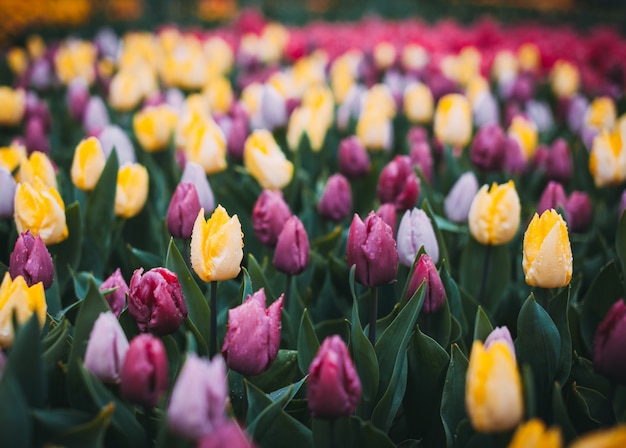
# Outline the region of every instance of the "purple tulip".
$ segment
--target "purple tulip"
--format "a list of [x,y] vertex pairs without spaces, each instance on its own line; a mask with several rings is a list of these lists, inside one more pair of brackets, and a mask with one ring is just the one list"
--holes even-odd
[[616,303],[612,305],[604,319],[597,328],[593,343],[593,365],[596,372],[622,385],[626,385],[626,357],[623,356],[623,348],[626,341],[626,305],[621,297]]
[[420,169],[422,174],[429,184],[432,184],[433,178],[433,158],[430,146],[426,140],[412,143],[409,156],[413,165]]
[[567,110],[567,122],[569,127],[572,132],[576,134],[580,133],[583,127],[585,113],[588,107],[589,103],[587,99],[581,94],[575,94],[569,102]]
[[186,303],[176,274],[163,267],[150,269],[145,275],[143,268],[135,270],[131,279],[128,300],[128,310],[142,332],[149,331],[155,334],[162,335],[171,333],[177,330],[188,314]]
[[526,160],[521,146],[517,140],[512,137],[507,136],[505,137],[504,152],[504,168],[508,173],[515,174],[522,174],[526,168]]
[[502,341],[506,343],[509,347],[512,354],[515,358],[515,348],[512,337],[510,332],[506,326],[498,327],[493,329],[484,342],[484,349],[487,350],[491,345],[497,341]]
[[193,184],[185,182],[178,185],[173,195],[167,210],[166,220],[169,233],[175,238],[190,239],[192,232],[194,223],[200,211],[201,207],[197,191]]
[[301,273],[308,267],[310,254],[309,243],[307,232],[299,218],[294,215],[289,218],[284,225],[277,239],[274,255],[273,262],[274,267],[279,271],[291,275],[296,275]]
[[478,190],[478,180],[472,171],[465,173],[459,177],[448,194],[444,201],[444,211],[447,218],[453,222],[462,223],[467,221],[470,208],[473,200]]
[[224,447],[235,448],[253,448],[254,445],[250,439],[235,421],[231,420],[227,420],[221,424],[210,433],[199,441],[196,448],[220,448]]
[[478,127],[482,127],[491,124],[496,124],[499,122],[500,110],[497,100],[491,92],[486,92],[486,93],[478,97],[472,107],[472,112],[474,124]]
[[68,86],[66,98],[66,104],[71,115],[75,120],[80,121],[82,120],[86,110],[90,98],[89,87],[86,81],[83,78],[79,77],[71,81]]
[[408,145],[412,147],[415,144],[419,142],[428,142],[428,131],[424,127],[418,126],[414,126],[409,129],[407,136]]
[[381,203],[393,203],[398,211],[403,211],[414,207],[420,195],[420,189],[419,180],[414,172],[411,160],[408,156],[397,156],[385,166],[381,172],[377,187],[377,195]]
[[38,90],[46,89],[50,86],[52,78],[52,72],[50,62],[45,58],[40,58],[33,62],[30,68],[30,85],[34,88]]
[[228,311],[228,327],[222,350],[222,354],[228,367],[246,376],[255,376],[267,370],[275,360],[279,350],[281,335],[281,323],[280,318],[284,300],[282,295],[266,309],[266,297],[263,287],[253,294],[248,296],[245,302],[241,305]]
[[428,314],[437,312],[444,304],[446,295],[444,287],[433,261],[427,254],[422,254],[418,260],[412,277],[407,288],[407,300],[411,298],[418,289],[422,282],[425,282],[425,296],[423,306],[423,311]]
[[95,96],[89,99],[85,108],[84,113],[82,118],[83,122],[83,127],[86,133],[92,135],[101,131],[110,125],[110,121],[107,109],[105,104],[101,97]]
[[474,138],[470,148],[470,157],[472,162],[475,167],[484,172],[492,172],[501,170],[504,163],[505,153],[505,135],[502,129],[497,123],[485,125],[478,130]]
[[336,173],[328,178],[325,188],[317,208],[319,213],[323,218],[331,220],[335,222],[339,222],[345,219],[349,215],[352,210],[352,193],[350,183],[342,174]]
[[362,390],[361,383],[345,343],[337,334],[326,338],[321,345],[309,368],[309,376],[307,382],[307,400],[309,411],[314,418],[331,419],[353,415],[361,399]]
[[534,122],[539,132],[544,132],[548,131],[554,127],[554,118],[551,110],[549,106],[546,102],[533,100],[529,100],[526,104],[525,109],[527,115],[532,122]]
[[537,204],[537,212],[540,216],[545,211],[551,209],[557,210],[560,206],[564,210],[566,209],[567,199],[565,191],[562,185],[558,182],[550,181],[544,190]]
[[120,374],[120,393],[123,398],[135,404],[152,407],[156,406],[160,398],[167,392],[169,377],[167,355],[163,344],[160,339],[148,334],[141,334],[132,339],[129,345]]
[[136,158],[133,145],[127,133],[120,127],[116,125],[109,125],[103,129],[98,138],[100,141],[102,149],[105,155],[107,159],[115,148],[119,163],[119,167],[127,163],[136,163]]
[[112,311],[115,316],[119,317],[123,309],[126,302],[126,295],[129,291],[129,288],[118,267],[100,286],[98,290],[103,291],[110,289],[117,288],[112,292],[109,293],[104,296]]
[[390,203],[381,204],[376,212],[377,215],[382,218],[382,219],[392,230],[394,237],[395,237],[396,228],[397,222],[397,213],[394,205]]
[[585,232],[590,226],[592,219],[592,205],[589,197],[586,192],[578,191],[573,191],[570,195],[565,206],[568,222],[569,231],[577,233],[580,232]]
[[621,196],[620,201],[619,211],[618,220],[621,220],[623,214],[626,209],[626,190],[624,190]]
[[227,147],[228,153],[234,160],[241,160],[243,157],[244,145],[249,133],[248,126],[248,121],[246,115],[235,115],[232,119],[231,126],[226,134],[227,138]]
[[252,223],[255,235],[261,243],[269,247],[275,247],[279,235],[286,222],[291,216],[291,212],[280,191],[268,190],[264,190],[259,196],[254,206],[252,213]]
[[125,334],[116,317],[110,312],[101,313],[95,322],[91,331],[85,354],[84,364],[87,369],[103,382],[108,383],[119,383],[122,366],[127,352],[129,348],[129,344]]
[[553,143],[551,149],[545,162],[545,169],[546,177],[551,180],[555,180],[562,183],[565,183],[569,181],[572,175],[573,167],[571,155],[568,148],[567,142],[563,138],[558,138]]
[[15,244],[13,251],[10,256],[9,265],[9,272],[13,280],[18,276],[22,276],[28,285],[32,286],[37,283],[42,282],[45,289],[47,289],[52,285],[54,278],[54,267],[52,259],[43,241],[39,235],[35,236],[29,230],[20,234]]
[[398,251],[400,262],[409,267],[412,265],[422,245],[425,251],[432,259],[436,264],[439,259],[439,249],[433,226],[429,218],[423,210],[415,208],[406,211],[401,220],[397,233]]
[[522,103],[526,103],[530,99],[534,97],[534,93],[535,87],[533,77],[526,74],[522,74],[516,77],[510,89],[510,99]]
[[352,136],[343,139],[340,143],[338,151],[338,157],[339,171],[349,179],[357,179],[365,177],[370,171],[370,160],[367,151],[357,136]]
[[36,116],[34,116],[27,120],[25,127],[25,142],[28,152],[31,153],[35,151],[39,151],[47,154],[50,150],[50,145],[44,121]]
[[260,102],[260,113],[263,123],[261,127],[272,131],[277,128],[284,127],[287,122],[288,116],[285,101],[280,93],[272,86],[268,84],[264,84]]
[[12,217],[14,212],[14,200],[16,188],[16,183],[14,178],[9,170],[2,166],[0,166],[0,219]]
[[184,166],[184,169],[181,178],[180,183],[190,183],[194,185],[198,196],[201,208],[203,208],[206,214],[212,212],[215,208],[215,201],[213,192],[208,181],[207,176],[203,168],[195,162],[187,161]]

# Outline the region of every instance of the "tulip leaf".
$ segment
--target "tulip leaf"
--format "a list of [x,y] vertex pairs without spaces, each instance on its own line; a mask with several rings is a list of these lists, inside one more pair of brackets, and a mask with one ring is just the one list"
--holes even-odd
[[315,447],[323,448],[335,446],[344,448],[373,448],[384,447],[391,448],[396,446],[392,440],[383,432],[374,426],[369,422],[353,416],[334,419],[333,421],[328,420],[312,419],[313,442]]
[[493,330],[493,327],[488,317],[480,305],[477,310],[475,320],[474,327],[473,340],[479,340],[484,342],[488,336]]
[[194,343],[194,347],[188,346],[188,351],[196,351],[201,356],[209,356],[208,346],[203,336],[192,320],[188,317],[183,320],[188,333],[189,337],[193,339]]
[[325,256],[328,253],[333,251],[337,246],[341,240],[344,228],[338,225],[333,228],[333,230],[327,234],[321,236],[311,241],[311,248],[317,252]]
[[462,420],[467,418],[465,404],[465,390],[466,374],[469,364],[468,360],[463,354],[456,344],[452,344],[450,361],[446,375],[443,391],[441,398],[441,407],[440,411],[445,433],[447,447],[452,447],[456,438],[457,428]]
[[460,292],[458,286],[455,281],[450,275],[448,267],[449,263],[447,259],[443,259],[441,265],[440,271],[439,272],[446,295],[446,298],[450,307],[450,312],[460,325],[461,334],[468,326],[466,317],[463,309]]
[[105,435],[111,421],[111,418],[114,412],[114,405],[111,403],[103,408],[92,420],[89,415],[82,412],[71,409],[65,410],[34,410],[35,423],[40,427],[37,428],[38,432],[45,430],[48,434],[45,442],[57,444],[70,448],[78,448],[87,446],[92,447],[104,447]]
[[577,428],[581,429],[581,432],[593,430],[603,426],[608,426],[615,423],[613,413],[612,406],[605,396],[596,390],[585,387],[572,383],[571,386],[572,398],[570,407],[570,411]]
[[131,258],[133,266],[141,266],[145,270],[149,270],[155,267],[158,267],[162,265],[162,257],[156,254],[138,249],[134,247],[127,243],[126,247]]
[[617,227],[616,240],[615,245],[616,243],[617,254],[620,260],[622,268],[622,278],[626,279],[626,213],[623,213],[620,217],[619,222]]
[[260,289],[260,288],[264,288],[267,297],[276,297],[273,293],[269,283],[265,275],[264,270],[251,252],[248,257],[248,270],[252,283],[253,290],[256,291]]
[[298,371],[298,361],[299,353],[294,350],[289,350],[281,349],[278,353],[277,357],[268,370],[260,375],[250,378],[250,382],[260,389],[267,392],[274,391],[287,385],[292,384]]
[[560,384],[555,382],[552,397],[552,414],[554,417],[554,423],[558,425],[561,428],[564,440],[567,445],[578,435],[571,421],[564,403]]
[[64,318],[60,323],[55,324],[50,332],[42,339],[43,360],[48,370],[51,371],[58,362],[65,359],[69,353],[70,347],[69,334],[70,336],[70,324],[68,320]]
[[301,372],[305,375],[308,373],[309,366],[316,355],[320,345],[319,341],[316,334],[307,309],[306,308],[302,314],[297,344],[298,358],[298,364]]
[[555,380],[560,384],[565,384],[570,374],[572,362],[572,340],[571,336],[568,316],[570,292],[571,288],[568,286],[549,301],[549,313],[559,332],[561,344],[560,349],[560,355],[557,368],[557,372]]
[[2,436],[2,446],[8,448],[19,448],[29,446],[34,446],[33,439],[33,424],[26,396],[24,394],[23,390],[18,381],[14,376],[5,374],[0,382],[0,433]]
[[421,207],[430,219],[432,226],[436,236],[437,242],[439,249],[439,259],[447,259],[449,258],[445,240],[441,231],[438,225],[437,218],[428,200],[424,200]]
[[189,318],[197,330],[196,339],[200,336],[202,341],[198,340],[199,350],[203,345],[207,346],[210,339],[210,332],[211,312],[217,312],[217,310],[210,310],[207,302],[199,287],[188,268],[173,239],[170,239],[165,262],[165,267],[176,273],[188,308]]
[[242,282],[240,286],[240,295],[241,299],[240,303],[244,303],[247,297],[253,294],[254,292],[251,279],[249,274],[246,268],[242,266],[241,268],[242,274]]
[[[80,261],[82,251],[83,235],[80,207],[79,202],[74,202],[67,207],[65,211],[69,237],[67,239],[57,244],[49,246],[49,250],[55,263],[57,278],[62,298],[65,287],[71,276],[70,271],[76,269]],[[67,306],[66,302],[61,305]]]
[[447,349],[450,341],[452,326],[450,310],[448,300],[444,300],[443,306],[438,310],[429,314],[421,313],[418,318],[418,323],[423,329],[424,333],[436,340],[443,348]]

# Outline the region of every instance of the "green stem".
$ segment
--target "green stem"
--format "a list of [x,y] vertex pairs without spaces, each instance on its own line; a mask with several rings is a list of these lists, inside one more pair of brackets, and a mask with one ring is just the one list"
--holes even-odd
[[154,408],[149,406],[145,406],[144,409],[145,428],[146,434],[146,448],[152,448],[154,445],[153,441],[154,441],[156,434],[155,427],[153,423],[154,413]]
[[335,419],[331,419],[329,423],[329,427],[330,435],[329,440],[330,444],[329,448],[335,448]]
[[292,275],[287,273],[286,278],[286,284],[284,294],[283,302],[283,306],[286,312],[288,313],[289,309],[289,305],[291,293]]
[[485,298],[484,298],[487,281],[487,276],[489,269],[490,258],[492,249],[492,245],[487,245],[486,250],[483,266],[482,278],[481,279],[480,290],[478,298],[478,304],[484,307],[484,302]]
[[210,305],[211,317],[209,351],[210,357],[213,358],[217,352],[217,291],[218,285],[217,281],[211,281],[210,294]]
[[376,339],[376,326],[378,310],[378,287],[371,287],[370,313],[369,318],[370,318],[368,335],[370,343],[375,347]]

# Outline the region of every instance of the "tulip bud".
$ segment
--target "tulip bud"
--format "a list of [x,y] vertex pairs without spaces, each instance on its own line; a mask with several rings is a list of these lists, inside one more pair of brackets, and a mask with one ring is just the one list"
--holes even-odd
[[30,319],[33,313],[36,313],[39,323],[41,329],[45,325],[47,308],[43,284],[37,283],[29,287],[23,277],[19,276],[12,280],[10,273],[6,272],[0,285],[0,316],[0,348],[7,348],[12,346],[14,336],[13,319],[15,318],[19,324],[24,324]]
[[507,131],[508,136],[516,140],[519,144],[522,150],[522,153],[525,161],[532,159],[536,149],[538,138],[538,130],[536,125],[530,120],[521,115],[519,115],[514,117]]
[[343,139],[340,143],[338,153],[338,157],[339,171],[349,179],[358,179],[366,176],[370,171],[370,160],[367,151],[357,136],[353,136]]
[[606,448],[621,447],[626,445],[626,425],[620,423],[609,429],[599,429],[588,433],[577,438],[574,442],[570,444],[568,448]]
[[575,94],[570,100],[568,105],[567,112],[567,122],[570,129],[574,134],[579,134],[583,127],[584,121],[584,117],[589,104],[587,100],[584,96],[579,94]]
[[408,156],[397,156],[385,166],[381,172],[378,183],[377,190],[378,199],[383,203],[389,202],[394,203],[397,211],[403,211],[414,207],[419,197],[420,191],[419,180],[414,172],[411,160]]
[[566,224],[561,216],[552,209],[544,212],[540,217],[536,212],[524,235],[523,248],[523,260],[522,265],[525,275],[526,284],[546,288],[554,288],[568,285],[572,276],[572,253]]
[[376,214],[371,212],[363,222],[359,216],[355,214],[348,233],[347,250],[347,263],[349,267],[356,264],[355,280],[368,287],[380,286],[391,282],[396,278],[398,266],[398,253],[393,235],[393,230]]
[[444,211],[447,218],[454,222],[462,223],[467,221],[472,202],[478,190],[478,181],[474,173],[470,171],[459,177],[448,194],[444,201]]
[[209,434],[200,440],[197,445],[197,448],[220,448],[224,447],[235,448],[253,448],[254,444],[234,420],[227,420],[218,426]]
[[621,297],[618,301],[613,304],[602,321],[597,328],[593,343],[593,365],[596,372],[622,385],[626,385],[626,360],[621,354],[623,351],[623,347],[626,342],[626,305]]
[[505,431],[513,428],[522,420],[524,408],[521,380],[513,352],[507,342],[500,340],[493,342],[488,348],[484,347],[482,342],[477,340],[473,342],[466,379],[466,390],[465,399],[466,407],[472,426],[479,432],[489,433]]
[[559,98],[567,98],[572,96],[578,91],[580,79],[578,68],[569,62],[562,60],[557,60],[552,69],[550,75],[552,90]]
[[19,176],[20,182],[25,183],[35,184],[35,178],[39,178],[45,186],[51,187],[58,189],[56,177],[56,171],[49,157],[44,152],[36,151],[30,154],[29,158],[22,161],[20,165]]
[[10,256],[9,267],[9,272],[14,280],[21,275],[30,287],[41,281],[46,290],[52,285],[54,278],[54,268],[52,259],[43,241],[40,236],[35,236],[28,230],[20,235],[15,244],[14,249]]
[[525,107],[526,114],[531,122],[535,124],[538,132],[549,132],[554,126],[554,118],[550,106],[545,102],[530,99],[526,104]]
[[444,305],[446,294],[441,279],[434,264],[432,259],[424,252],[417,261],[413,275],[410,280],[407,290],[407,300],[410,299],[424,281],[425,283],[425,296],[423,306],[423,311],[428,314],[437,312]]
[[521,205],[513,181],[509,181],[505,184],[499,185],[494,182],[490,188],[485,184],[475,196],[469,211],[468,220],[470,232],[475,239],[482,244],[500,245],[509,242],[517,232],[520,221]]
[[567,142],[563,138],[558,138],[553,143],[545,163],[545,169],[546,177],[551,180],[555,180],[562,183],[568,182],[571,177],[573,169],[571,155],[568,148]]
[[164,151],[170,143],[171,137],[177,123],[177,116],[174,110],[166,105],[160,105],[146,108],[136,113],[133,118],[133,128],[136,137],[143,149],[148,152]]
[[234,116],[229,130],[227,133],[227,148],[229,156],[237,160],[241,160],[243,158],[245,142],[248,136],[248,122],[246,117],[240,115],[238,116]]
[[82,119],[83,127],[87,134],[91,134],[101,131],[110,125],[110,121],[107,108],[102,98],[95,96],[90,98],[86,105]]
[[553,426],[548,429],[541,420],[534,418],[519,426],[509,444],[509,448],[528,448],[532,447],[553,448],[561,448],[563,443],[560,428]]
[[408,119],[413,123],[429,123],[432,119],[434,106],[434,102],[432,94],[428,86],[418,82],[409,84],[404,91],[404,112]]
[[159,400],[167,391],[169,378],[167,357],[165,349],[161,340],[148,334],[140,334],[131,340],[128,348],[120,375],[120,393],[123,398],[135,404],[152,407],[156,406]]
[[505,136],[505,152],[503,167],[506,172],[515,175],[522,175],[526,169],[527,161],[524,155],[523,150],[518,140],[510,136]]
[[116,125],[111,125],[104,128],[98,137],[103,151],[107,159],[113,150],[115,150],[117,155],[120,167],[128,163],[135,163],[137,159],[136,158],[133,145],[129,137],[123,129]]
[[438,244],[433,227],[429,218],[423,210],[415,208],[412,210],[407,210],[401,220],[398,230],[397,238],[398,244],[398,253],[400,262],[409,267],[412,265],[422,245],[425,251],[432,259],[436,264],[439,259],[439,249]]
[[204,117],[196,124],[190,130],[188,139],[183,146],[187,159],[196,163],[202,166],[206,174],[212,174],[223,171],[227,166],[226,155],[227,151],[226,146],[226,139],[222,131],[213,119],[208,117]]
[[201,207],[208,213],[215,209],[215,202],[214,195],[210,186],[204,169],[196,163],[188,161],[185,164],[180,183],[189,183],[193,184],[196,190]]
[[174,385],[167,410],[167,423],[171,432],[188,439],[197,440],[206,435],[211,434],[224,424],[228,390],[224,360],[218,356],[214,357],[212,361],[199,357],[193,353],[189,353]]
[[106,383],[119,383],[120,379],[120,373],[129,345],[128,341],[116,317],[110,312],[104,312],[99,315],[95,322],[91,331],[85,354],[84,364],[86,368],[94,374],[97,378]]
[[308,266],[310,253],[307,233],[301,221],[294,215],[287,220],[278,236],[273,261],[273,265],[279,271],[291,275],[296,275],[302,273]]
[[498,102],[494,95],[488,90],[478,95],[472,105],[472,117],[474,121],[474,125],[479,128],[491,124],[497,124],[500,119],[500,110]]
[[228,367],[246,376],[255,376],[267,370],[274,361],[278,353],[281,338],[280,334],[281,326],[280,316],[283,305],[283,294],[266,309],[266,297],[263,287],[253,294],[248,296],[243,304],[228,311],[228,327],[222,350],[223,357]]
[[580,191],[573,191],[570,195],[565,206],[568,221],[568,225],[571,232],[577,233],[586,231],[590,226],[592,218],[592,205],[587,193]]
[[282,194],[279,190],[264,190],[259,196],[254,206],[252,214],[252,223],[255,235],[262,244],[271,247],[275,246],[279,235],[285,223],[291,215],[289,207],[284,200]]
[[417,141],[419,142],[412,143],[409,156],[413,165],[419,168],[428,183],[432,183],[433,179],[433,158],[430,146],[427,141]]
[[119,267],[100,285],[99,290],[104,291],[109,289],[118,288],[104,296],[115,317],[119,317],[123,309],[126,302],[126,295],[129,291],[129,288],[121,274]]
[[25,143],[29,152],[39,151],[47,154],[50,150],[50,145],[43,121],[36,117],[32,117],[26,122],[25,131]]
[[376,213],[392,230],[392,232],[395,236],[397,220],[397,213],[394,205],[390,203],[386,203],[380,205]]
[[293,165],[285,156],[269,131],[265,130],[256,130],[246,140],[244,151],[244,164],[249,173],[258,181],[262,188],[269,189],[282,189],[291,181],[293,174]]
[[550,181],[544,190],[537,204],[537,213],[541,214],[545,211],[551,209],[557,209],[560,207],[565,210],[566,209],[567,199],[565,191],[562,185],[558,182]]
[[622,134],[619,128],[610,134],[607,130],[603,131],[593,139],[593,144],[589,160],[589,169],[594,179],[594,183],[596,187],[601,187],[621,184],[626,178],[626,150],[621,143],[622,139]]
[[14,210],[14,203],[16,188],[16,183],[10,171],[3,166],[0,166],[0,219],[7,218],[13,216]]
[[196,189],[192,183],[180,183],[177,187],[173,195],[167,210],[166,220],[169,233],[175,238],[189,239],[191,236],[195,220],[201,207]]
[[77,188],[86,191],[90,191],[94,189],[106,164],[106,159],[98,138],[90,137],[81,141],[76,148],[73,159],[70,171],[72,182]]
[[66,104],[71,115],[75,120],[80,121],[83,119],[89,100],[90,100],[89,87],[83,78],[76,78],[69,83],[66,98]]
[[477,132],[470,148],[470,157],[473,164],[480,170],[486,172],[493,172],[501,170],[503,166],[505,155],[505,134],[497,123],[493,123],[482,126]]
[[458,94],[449,94],[442,97],[438,102],[435,113],[434,126],[434,132],[438,139],[445,144],[457,147],[463,147],[471,140],[472,126],[472,121],[471,106],[468,100],[465,96]]
[[121,166],[118,171],[115,199],[115,216],[122,217],[128,219],[134,217],[142,210],[146,202],[148,194],[149,182],[147,169],[142,165],[134,163],[128,163]]
[[149,331],[155,334],[164,335],[176,331],[188,314],[184,297],[176,274],[165,268],[158,267],[150,270],[144,274],[143,268],[135,270],[131,279],[128,300],[128,310],[142,332]]
[[309,368],[309,376],[307,382],[307,400],[309,411],[314,418],[331,419],[350,416],[354,413],[361,399],[362,390],[361,383],[344,341],[337,334],[326,338],[321,345]]
[[356,134],[360,141],[367,149],[374,150],[390,150],[393,144],[393,127],[391,118],[381,111],[377,109],[369,109],[362,112],[359,117],[357,123]]
[[26,96],[23,89],[17,89],[15,90],[6,86],[0,86],[0,103],[2,107],[0,111],[0,127],[8,127],[15,126],[21,123],[24,115],[26,104]]
[[352,195],[350,183],[343,175],[336,173],[328,178],[327,183],[317,208],[319,213],[323,218],[338,222],[344,220],[350,213],[352,209]]
[[487,350],[497,341],[502,341],[507,344],[514,359],[516,359],[514,343],[510,332],[506,326],[500,327],[495,327],[484,341],[484,349]]

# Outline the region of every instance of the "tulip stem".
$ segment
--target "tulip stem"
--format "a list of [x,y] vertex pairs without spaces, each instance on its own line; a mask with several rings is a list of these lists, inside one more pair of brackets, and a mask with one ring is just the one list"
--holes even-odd
[[335,423],[336,419],[332,418],[334,419],[330,419],[329,424],[330,437],[329,438],[329,448],[334,448],[335,446]]
[[549,288],[539,288],[542,290],[541,299],[542,303],[541,304],[546,311],[547,312],[549,312],[551,295],[551,292]]
[[378,310],[378,287],[372,287],[371,290],[370,309],[370,313],[369,317],[370,319],[368,335],[370,341],[373,347],[375,347],[376,339],[376,326]]
[[484,298],[487,281],[487,276],[489,269],[490,258],[492,249],[492,245],[487,245],[484,259],[482,277],[481,279],[480,290],[478,298],[478,304],[484,307]]
[[153,422],[154,415],[154,411],[153,407],[145,406],[144,409],[144,413],[146,436],[146,448],[150,448],[154,446],[153,442],[155,437],[155,428]]
[[284,293],[283,304],[284,309],[287,313],[289,310],[289,305],[291,293],[292,274],[287,274],[286,277],[286,284]]
[[210,308],[211,314],[210,339],[209,352],[211,359],[217,352],[217,289],[218,285],[217,281],[211,281],[210,294]]

